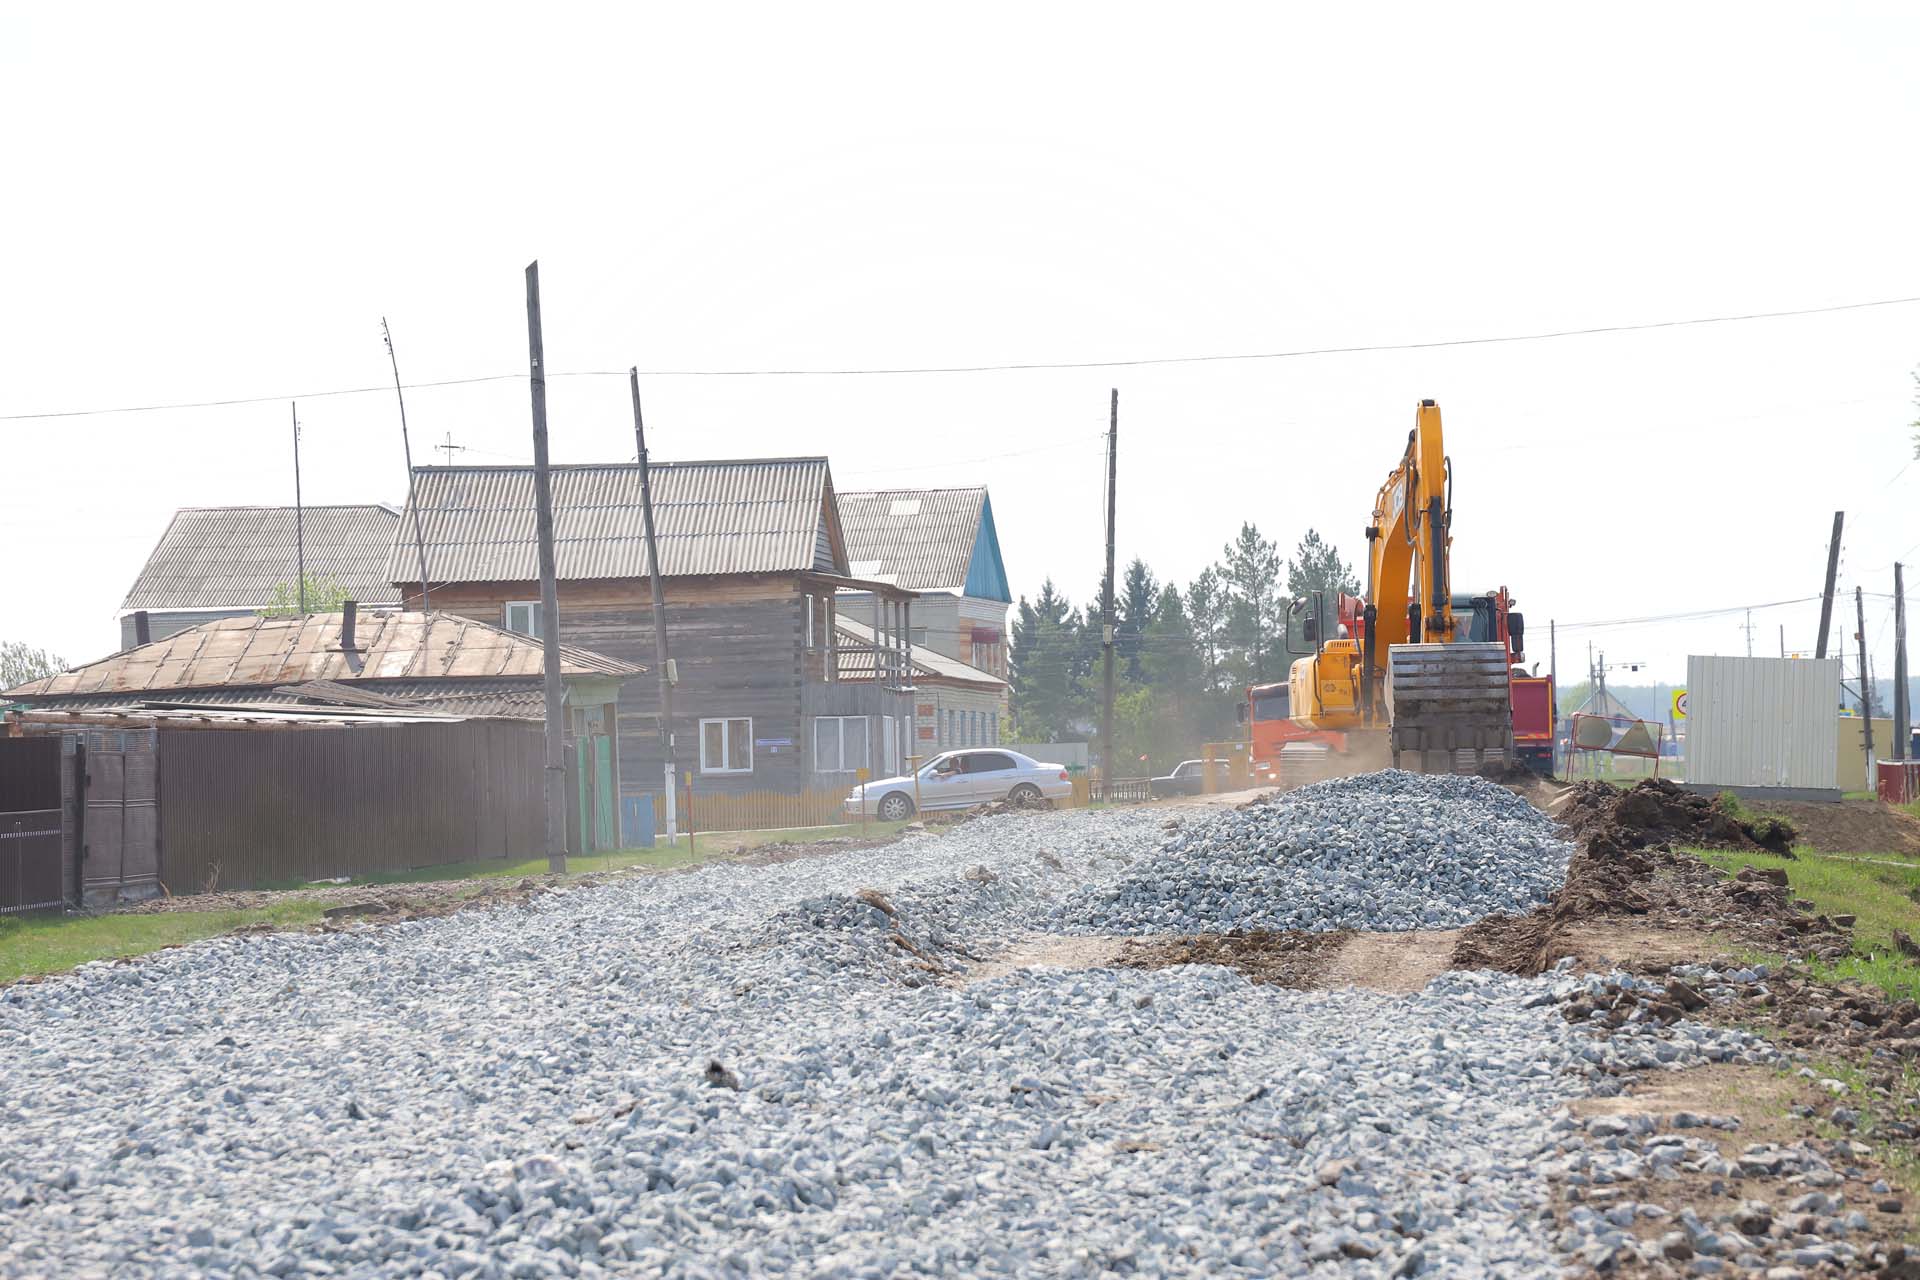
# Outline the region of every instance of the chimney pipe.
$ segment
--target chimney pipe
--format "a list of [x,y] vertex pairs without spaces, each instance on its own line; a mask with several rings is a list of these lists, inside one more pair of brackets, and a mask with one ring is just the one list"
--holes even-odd
[[135,645],[144,645],[151,642],[151,634],[149,614],[144,610],[138,610],[133,613]]
[[354,651],[357,647],[355,641],[355,635],[357,615],[357,601],[348,600],[343,603],[340,648],[344,651]]

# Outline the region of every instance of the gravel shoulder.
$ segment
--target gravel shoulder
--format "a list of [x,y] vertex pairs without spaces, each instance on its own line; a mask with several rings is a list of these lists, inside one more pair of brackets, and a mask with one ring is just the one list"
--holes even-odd
[[[328,933],[228,937],[1,992],[0,1275],[673,1276],[1542,1275],[1566,1256],[1542,1229],[1556,1194],[1545,1167],[1577,1099],[1618,1092],[1634,1073],[1775,1060],[1775,1050],[1738,1031],[1693,1021],[1596,1028],[1563,1015],[1579,978],[1450,972],[1403,996],[1348,987],[1293,990],[1214,965],[989,968],[991,958],[1074,917],[1091,948],[1162,938],[1140,922],[1100,929],[1098,911],[1175,865],[1217,888],[1189,817],[1159,810],[1010,814],[839,854],[572,886],[482,910]],[[1512,865],[1447,828],[1463,876],[1445,911],[1469,915],[1492,870],[1501,901],[1524,901],[1553,887],[1551,832]],[[1363,871],[1291,879],[1286,907],[1336,929],[1365,899]],[[1279,811],[1332,820],[1309,802],[1211,810],[1201,821],[1271,830]],[[1391,826],[1404,815],[1362,791],[1342,803]],[[1416,922],[1408,900],[1377,896],[1385,928]],[[1495,835],[1524,819],[1496,805]]]

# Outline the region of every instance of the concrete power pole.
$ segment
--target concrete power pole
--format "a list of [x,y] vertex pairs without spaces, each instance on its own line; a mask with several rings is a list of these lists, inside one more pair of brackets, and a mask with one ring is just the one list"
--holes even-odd
[[557,592],[538,267],[536,259],[525,271],[528,324],[537,538],[540,581],[540,627],[544,658],[545,720],[545,786],[546,850],[550,874],[566,873],[566,782],[564,750],[563,701],[560,667]]
[[1102,764],[1103,784],[1110,800],[1115,761],[1113,734],[1115,612],[1115,533],[1117,482],[1117,418],[1118,388],[1111,391],[1107,489],[1105,580],[1103,592],[1103,655]]
[[1844,519],[1844,511],[1835,513],[1823,590],[1819,630],[1816,642],[1815,659],[1823,659],[1827,656],[1835,590],[1836,579]]
[[651,596],[655,657],[658,672],[659,730],[664,762],[664,822],[669,845],[676,836],[676,761],[672,708],[672,680],[665,617],[664,593],[657,548],[656,531],[650,485],[650,465],[645,439],[636,367],[630,367],[629,375],[635,429]]
[[1895,681],[1894,702],[1894,760],[1905,761],[1909,759],[1912,729],[1909,701],[1909,678],[1907,660],[1904,600],[1903,566],[1897,561],[1894,566]]
[[294,475],[296,492],[297,604],[300,617],[304,618],[307,613],[306,575],[305,571],[303,506],[301,492],[300,441],[300,431],[297,413],[297,402],[290,402],[292,417]]
[[1869,788],[1873,787],[1874,748],[1872,724],[1873,709],[1872,705],[1871,680],[1868,670],[1865,633],[1863,593],[1861,588],[1856,587],[1859,663],[1859,676],[1864,737],[1865,755],[1867,765]]

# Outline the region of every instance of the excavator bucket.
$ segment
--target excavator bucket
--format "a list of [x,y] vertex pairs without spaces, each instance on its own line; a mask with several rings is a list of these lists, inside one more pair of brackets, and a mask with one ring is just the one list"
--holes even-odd
[[1512,717],[1509,658],[1503,643],[1396,644],[1389,647],[1385,697],[1389,720],[1389,740],[1394,767],[1411,767],[1422,773],[1475,770],[1492,760],[1512,759]]

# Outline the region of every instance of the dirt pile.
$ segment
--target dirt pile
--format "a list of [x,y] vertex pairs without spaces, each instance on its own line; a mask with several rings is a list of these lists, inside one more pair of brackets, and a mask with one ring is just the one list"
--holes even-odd
[[1574,784],[1561,819],[1576,836],[1602,831],[1627,848],[1680,844],[1697,847],[1761,850],[1788,857],[1798,833],[1790,823],[1773,817],[1747,818],[1731,808],[1723,797],[1706,797],[1665,779],[1644,779],[1625,793],[1605,782],[1585,781]]
[[1807,912],[1790,897],[1784,872],[1749,869],[1732,879],[1692,855],[1673,852],[1673,843],[1782,852],[1793,842],[1794,828],[1773,818],[1750,821],[1730,811],[1719,799],[1695,795],[1664,780],[1646,780],[1624,793],[1604,783],[1576,783],[1561,814],[1564,828],[1579,842],[1563,886],[1546,905],[1524,916],[1492,916],[1466,929],[1454,947],[1453,965],[1465,968],[1492,968],[1524,975],[1539,974],[1564,955],[1581,955],[1581,933],[1596,922],[1629,920],[1651,930],[1677,931],[1702,941],[1715,932],[1743,945],[1835,958],[1846,954],[1851,945],[1845,926]]
[[1351,935],[1350,931],[1309,932],[1252,930],[1223,933],[1127,939],[1113,963],[1121,968],[1160,969],[1184,964],[1217,965],[1235,969],[1255,982],[1298,988],[1316,987],[1329,964]]

